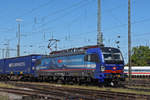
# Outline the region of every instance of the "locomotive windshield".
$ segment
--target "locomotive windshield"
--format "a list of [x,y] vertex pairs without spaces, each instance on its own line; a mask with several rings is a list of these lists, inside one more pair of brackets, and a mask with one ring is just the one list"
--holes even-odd
[[122,58],[121,53],[103,53],[104,59],[105,60],[122,60]]
[[122,55],[119,49],[106,47],[107,48],[102,48],[101,51],[102,49],[103,56],[105,63],[110,64],[114,64],[118,63],[119,64],[123,64],[124,63]]

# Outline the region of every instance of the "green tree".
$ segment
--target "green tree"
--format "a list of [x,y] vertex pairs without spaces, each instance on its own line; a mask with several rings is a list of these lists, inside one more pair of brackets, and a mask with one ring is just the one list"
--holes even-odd
[[140,46],[138,47],[133,47],[132,52],[131,58],[132,62],[132,66],[150,66],[150,48],[147,46]]

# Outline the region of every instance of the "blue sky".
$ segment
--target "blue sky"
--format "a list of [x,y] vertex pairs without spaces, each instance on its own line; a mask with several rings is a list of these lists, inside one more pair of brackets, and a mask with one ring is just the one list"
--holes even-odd
[[[53,36],[55,38],[61,40],[58,44],[58,49],[65,49],[73,47],[78,47],[88,45],[96,45],[97,25],[97,0],[0,0],[0,10],[1,14],[0,15],[0,43],[1,49],[6,48],[6,44],[9,39],[10,43],[10,48],[16,49],[17,41],[16,32],[17,34],[17,25],[16,18],[22,18],[21,27],[21,55],[24,55],[34,53],[40,53],[44,54],[49,52],[48,48],[47,50],[48,40]],[[127,59],[127,37],[128,5],[128,0],[102,0],[102,13],[101,18],[102,30],[104,37],[104,44],[107,46],[111,46],[116,47],[115,41],[118,40],[120,41],[120,47],[125,59]],[[132,46],[146,45],[150,46],[150,39],[149,41],[150,32],[149,28],[150,24],[150,16],[149,12],[150,6],[149,7],[150,1],[148,0],[131,0],[132,7],[131,13],[132,17]],[[10,56],[16,56],[16,51],[10,51]],[[2,52],[0,49],[0,57],[2,57]],[[121,37],[119,40],[117,37],[119,34]]]

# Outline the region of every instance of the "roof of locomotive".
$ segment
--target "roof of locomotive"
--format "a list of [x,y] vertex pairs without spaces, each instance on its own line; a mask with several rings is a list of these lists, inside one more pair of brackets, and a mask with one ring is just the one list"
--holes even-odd
[[111,52],[116,53],[114,52],[119,52],[121,51],[117,48],[109,47],[104,47],[104,45],[89,45],[91,46],[87,46],[76,48],[72,48],[58,51],[54,51],[50,53],[50,55],[54,55],[63,54],[70,54],[68,53],[72,54],[76,54],[85,53],[86,50],[92,48],[99,48],[104,52]]
[[100,46],[96,45],[90,45],[92,46],[87,46],[76,48],[65,49],[63,50],[57,51],[53,51],[49,54],[57,54],[62,53],[73,52],[80,51],[78,52],[83,51],[84,51],[90,48],[98,48]]

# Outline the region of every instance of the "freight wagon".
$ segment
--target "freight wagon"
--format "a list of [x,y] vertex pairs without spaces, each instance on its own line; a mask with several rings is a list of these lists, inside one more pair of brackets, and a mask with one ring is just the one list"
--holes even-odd
[[30,55],[17,57],[2,59],[0,61],[0,78],[3,79],[25,79],[33,77],[36,77],[35,68],[36,60],[40,59],[42,56],[43,55],[39,55],[33,54],[34,55]]

